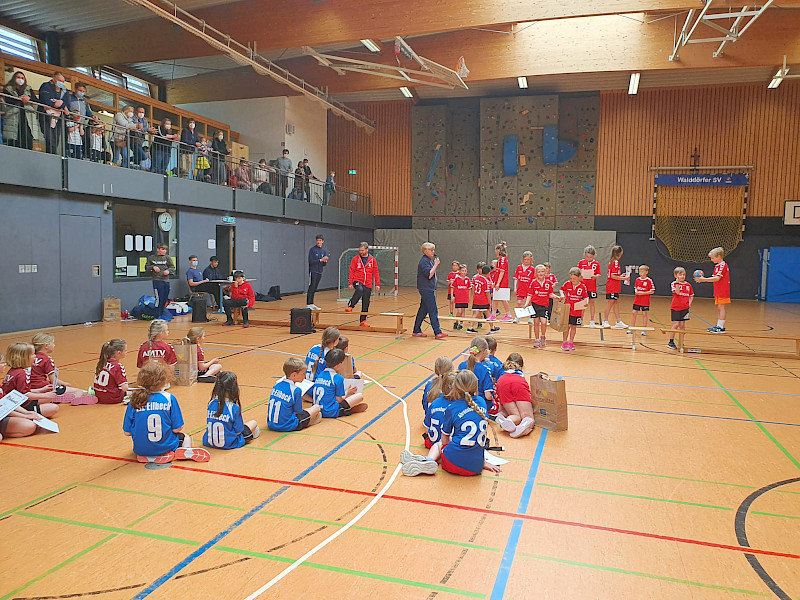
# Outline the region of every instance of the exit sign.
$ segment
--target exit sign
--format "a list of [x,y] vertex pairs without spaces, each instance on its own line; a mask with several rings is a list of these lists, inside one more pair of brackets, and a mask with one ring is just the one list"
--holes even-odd
[[348,173],[350,175],[356,175],[357,173],[356,169],[350,169]]
[[225,225],[235,225],[236,221],[235,217],[231,216],[223,216],[222,219],[222,223]]

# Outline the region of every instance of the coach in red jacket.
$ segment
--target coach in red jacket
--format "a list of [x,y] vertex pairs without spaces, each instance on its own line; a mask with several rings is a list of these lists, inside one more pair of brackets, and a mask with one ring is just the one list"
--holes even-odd
[[[358,301],[362,300],[362,312],[368,312],[372,288],[373,276],[376,291],[380,291],[380,283],[378,267],[375,257],[369,254],[369,243],[361,242],[359,246],[358,253],[352,260],[349,269],[349,288],[355,290],[345,310],[351,313]],[[360,316],[360,323],[361,327],[369,327],[366,314]]]

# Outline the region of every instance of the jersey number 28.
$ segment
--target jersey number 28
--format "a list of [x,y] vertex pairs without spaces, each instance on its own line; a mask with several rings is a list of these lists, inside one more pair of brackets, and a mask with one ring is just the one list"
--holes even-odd
[[460,441],[460,446],[467,446],[471,447],[476,445],[476,443],[481,447],[485,447],[486,438],[487,420],[482,420],[479,425],[472,421],[464,421],[459,429],[467,434]]

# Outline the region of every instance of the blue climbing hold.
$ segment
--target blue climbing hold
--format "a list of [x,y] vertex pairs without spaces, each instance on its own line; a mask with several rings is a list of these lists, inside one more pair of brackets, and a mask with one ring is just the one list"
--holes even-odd
[[545,188],[549,188],[553,186],[552,182],[548,182],[541,185]]
[[573,157],[577,152],[577,148],[574,143],[566,142],[559,142],[558,137],[557,125],[545,125],[543,131],[543,164],[548,165],[560,164],[567,161]]
[[518,144],[518,135],[508,135],[504,137],[503,148],[503,167],[505,176],[517,176],[518,172],[517,164]]
[[501,209],[501,213],[502,215],[506,215],[508,210],[506,206],[502,206]]

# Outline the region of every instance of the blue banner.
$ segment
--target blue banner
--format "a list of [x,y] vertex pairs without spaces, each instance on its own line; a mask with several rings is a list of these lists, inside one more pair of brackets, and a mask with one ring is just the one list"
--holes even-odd
[[689,174],[656,174],[655,181],[655,185],[674,186],[745,186],[749,185],[749,175],[745,173],[729,174],[707,174],[691,173]]

